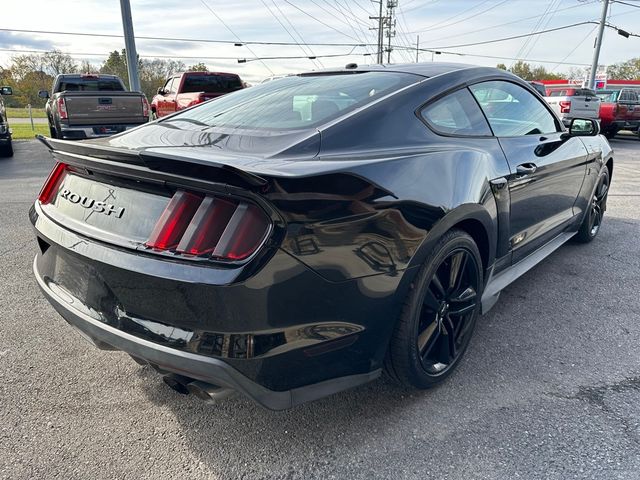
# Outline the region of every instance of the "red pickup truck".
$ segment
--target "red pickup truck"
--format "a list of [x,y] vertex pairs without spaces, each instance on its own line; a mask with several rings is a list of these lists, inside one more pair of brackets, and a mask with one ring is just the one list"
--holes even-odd
[[243,88],[244,84],[238,75],[232,73],[214,72],[187,72],[177,74],[169,78],[163,87],[158,88],[157,93],[153,98],[151,105],[152,115],[157,118],[165,116],[208,100]]
[[621,130],[629,130],[639,134],[640,130],[640,90],[629,88],[624,88],[620,90],[601,90],[596,93],[601,100],[600,111],[601,132],[608,138],[612,138]]

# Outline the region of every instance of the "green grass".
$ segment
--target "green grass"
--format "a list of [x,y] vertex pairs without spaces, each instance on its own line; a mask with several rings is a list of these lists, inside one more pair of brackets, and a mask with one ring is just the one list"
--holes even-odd
[[[8,119],[15,118],[29,118],[28,109],[26,108],[15,108],[6,108],[6,111]],[[32,108],[32,114],[33,118],[46,118],[45,108]]]
[[10,124],[10,128],[12,131],[12,137],[14,140],[27,139],[33,139],[37,133],[38,134],[49,135],[49,130],[48,125],[36,124],[35,127],[35,131],[31,129],[31,124]]

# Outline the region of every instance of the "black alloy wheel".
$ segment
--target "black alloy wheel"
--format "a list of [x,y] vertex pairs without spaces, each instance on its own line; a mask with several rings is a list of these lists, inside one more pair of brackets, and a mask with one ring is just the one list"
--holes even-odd
[[419,320],[417,346],[423,367],[430,375],[440,375],[455,364],[468,342],[479,300],[478,295],[478,266],[470,251],[462,247],[451,251],[435,271],[426,290]]
[[385,367],[388,375],[406,385],[421,388],[428,388],[442,381],[451,373],[462,357],[470,341],[480,309],[480,301],[482,289],[482,264],[477,246],[467,233],[459,230],[451,230],[439,241],[417,278],[407,300],[390,345]]
[[610,179],[608,169],[605,169],[599,178],[584,219],[576,238],[579,241],[585,243],[589,242],[595,238],[600,230],[606,209],[606,205],[610,183]]

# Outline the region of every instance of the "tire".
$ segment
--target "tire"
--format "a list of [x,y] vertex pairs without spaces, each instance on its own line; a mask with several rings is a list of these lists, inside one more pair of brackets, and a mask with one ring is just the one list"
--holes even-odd
[[151,112],[151,116],[150,121],[154,121],[158,119],[157,114],[155,109],[152,109]]
[[57,132],[55,128],[53,127],[49,127],[50,133],[50,138],[54,139],[58,138],[57,136]]
[[12,157],[14,154],[13,146],[12,145],[12,141],[8,141],[10,142],[6,145],[2,147],[0,147],[0,157]]
[[[392,379],[405,386],[420,389],[427,389],[440,383],[452,373],[467,349],[480,311],[480,301],[482,290],[482,263],[479,251],[471,236],[460,230],[450,230],[439,240],[414,280],[391,339],[385,360],[385,371]],[[453,282],[451,268],[455,265],[459,266]]]
[[606,138],[609,139],[609,140],[614,138],[617,134],[617,130],[609,130],[603,133]]
[[606,209],[606,205],[610,182],[610,177],[608,169],[604,168],[599,177],[593,194],[590,200],[589,206],[578,232],[574,238],[578,243],[589,243],[596,237],[600,230]]

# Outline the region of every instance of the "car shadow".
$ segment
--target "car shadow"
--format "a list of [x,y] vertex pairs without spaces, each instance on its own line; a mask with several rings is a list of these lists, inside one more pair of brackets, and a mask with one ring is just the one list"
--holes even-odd
[[[621,328],[620,335],[633,329],[633,316],[625,309],[634,308],[634,302],[624,305],[620,299],[636,293],[618,278],[636,278],[640,267],[639,221],[625,218],[607,217],[598,238],[587,245],[568,243],[503,291],[501,299],[491,312],[481,317],[467,354],[456,371],[444,384],[429,391],[416,391],[403,388],[384,377],[370,384],[281,412],[267,411],[239,395],[209,406],[191,396],[181,396],[169,389],[151,368],[142,367],[137,371],[144,394],[156,406],[169,408],[179,424],[188,447],[213,475],[228,478],[235,477],[228,468],[239,468],[249,478],[273,477],[280,478],[305,478],[298,468],[310,468],[308,477],[325,467],[357,463],[358,456],[373,445],[383,450],[389,444],[401,449],[404,439],[416,438],[417,433],[435,438],[452,431],[462,431],[469,422],[483,416],[483,411],[515,405],[525,397],[538,398],[551,389],[566,392],[574,390],[594,376],[591,362],[592,350],[605,341],[613,328]],[[436,443],[424,442],[424,453],[429,456],[442,447]],[[617,344],[622,363],[630,353]],[[608,358],[615,363],[618,351],[611,351]],[[608,324],[603,324],[603,315],[609,315]]]

